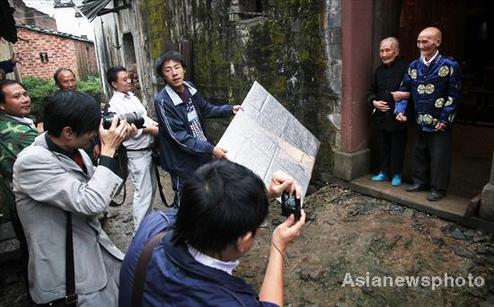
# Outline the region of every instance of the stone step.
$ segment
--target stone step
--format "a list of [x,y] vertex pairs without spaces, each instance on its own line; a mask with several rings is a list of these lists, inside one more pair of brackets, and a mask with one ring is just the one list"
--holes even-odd
[[471,227],[478,228],[494,234],[494,222],[479,218],[478,216],[472,215],[471,208],[468,210],[471,205],[471,200],[466,198],[450,194],[438,201],[432,202],[426,199],[428,191],[410,193],[405,191],[406,183],[399,187],[392,187],[389,181],[381,182],[375,182],[370,179],[370,175],[366,175],[355,179],[349,182],[349,188],[357,192],[371,196],[384,199],[395,202],[420,211],[448,220],[460,223]]

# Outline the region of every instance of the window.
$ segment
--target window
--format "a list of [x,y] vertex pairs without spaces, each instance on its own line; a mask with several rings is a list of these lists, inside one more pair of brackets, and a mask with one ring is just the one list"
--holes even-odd
[[264,0],[239,0],[234,2],[233,0],[231,10],[231,15],[236,15],[236,18],[231,16],[232,20],[238,20],[239,17],[242,20],[249,19],[261,16],[266,16],[266,6],[265,8],[266,3],[263,4]]
[[47,63],[49,62],[48,57],[48,56],[47,52],[42,52],[40,53],[39,53],[41,61],[41,63]]
[[261,0],[251,0],[249,1],[245,0],[243,1],[239,1],[240,7],[240,11],[244,13],[262,13],[262,7]]

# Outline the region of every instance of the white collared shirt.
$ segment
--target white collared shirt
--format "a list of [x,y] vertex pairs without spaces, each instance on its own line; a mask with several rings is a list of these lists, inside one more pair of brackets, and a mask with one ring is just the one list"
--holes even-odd
[[[130,92],[126,93],[115,91],[113,95],[109,102],[109,111],[117,113],[119,115],[135,112],[143,117],[145,121],[144,124],[146,126],[152,125],[155,123],[152,119],[147,116],[147,111],[136,96]],[[128,149],[136,150],[145,148],[149,147],[153,144],[154,140],[154,136],[150,134],[146,134],[142,133],[143,129],[138,129],[138,133],[122,143]]]
[[202,253],[187,244],[188,251],[192,256],[195,260],[204,265],[210,267],[223,271],[231,275],[233,271],[239,264],[239,260],[225,262],[209,256]]
[[421,56],[421,58],[423,62],[426,66],[430,66],[430,65],[434,59],[438,56],[439,52],[437,49],[436,52],[433,57],[432,56],[429,60],[425,60],[425,59],[426,58]]

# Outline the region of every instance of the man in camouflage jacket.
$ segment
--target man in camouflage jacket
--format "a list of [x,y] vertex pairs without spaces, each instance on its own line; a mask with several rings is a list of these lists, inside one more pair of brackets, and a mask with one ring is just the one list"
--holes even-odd
[[0,202],[2,205],[1,212],[9,216],[9,209],[15,208],[11,186],[12,180],[12,171],[13,165],[19,152],[32,143],[37,135],[37,132],[31,119],[27,117],[30,113],[30,107],[31,101],[26,91],[22,85],[16,81],[10,80],[2,80],[0,83],[0,175],[2,180],[0,182]]

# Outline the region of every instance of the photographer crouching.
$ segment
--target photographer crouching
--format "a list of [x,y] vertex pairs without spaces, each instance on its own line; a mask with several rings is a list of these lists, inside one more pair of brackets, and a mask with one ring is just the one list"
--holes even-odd
[[[18,214],[26,236],[29,254],[28,275],[31,295],[35,303],[41,306],[111,306],[117,305],[118,285],[118,276],[124,254],[115,247],[101,227],[97,215],[105,210],[123,180],[119,175],[118,164],[114,155],[120,145],[136,128],[130,125],[124,120],[117,123],[117,118],[113,119],[111,126],[107,130],[102,127],[100,109],[92,97],[86,94],[74,91],[61,91],[50,98],[44,112],[44,125],[46,132],[37,137],[33,144],[20,153],[14,165],[13,178],[13,186]],[[101,144],[101,154],[98,167],[94,167],[89,157],[83,149],[89,146],[91,139],[99,133]]]
[[119,307],[134,306],[283,306],[283,264],[285,251],[289,243],[300,235],[301,229],[305,222],[305,213],[301,209],[299,221],[293,213],[273,231],[269,261],[259,295],[242,279],[232,275],[232,271],[238,266],[240,257],[248,252],[254,244],[256,232],[268,213],[268,197],[279,197],[284,190],[300,199],[300,188],[291,177],[283,173],[275,173],[267,190],[259,177],[243,166],[226,160],[218,160],[201,166],[185,183],[181,194],[179,211],[155,212],[144,219],[131,244],[126,255],[121,269],[119,303]]

